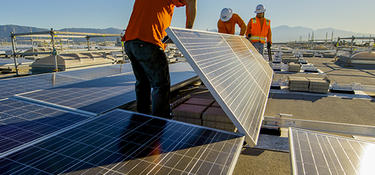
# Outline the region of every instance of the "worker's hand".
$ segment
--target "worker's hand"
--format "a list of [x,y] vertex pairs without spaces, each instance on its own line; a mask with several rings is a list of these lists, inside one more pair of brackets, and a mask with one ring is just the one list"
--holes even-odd
[[169,42],[170,39],[169,36],[166,36],[162,39],[162,43],[166,43]]
[[251,38],[251,34],[248,34],[247,37],[249,40]]
[[271,49],[271,44],[272,46],[271,42],[267,42],[267,49]]

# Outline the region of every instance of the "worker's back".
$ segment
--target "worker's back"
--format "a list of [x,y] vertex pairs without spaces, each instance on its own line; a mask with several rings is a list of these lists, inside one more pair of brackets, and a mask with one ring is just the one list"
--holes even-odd
[[165,30],[170,26],[175,6],[183,6],[186,5],[177,0],[136,0],[134,5],[132,14],[124,36],[122,41],[127,41],[137,39],[157,45],[163,48],[165,47],[161,40],[166,36]]
[[234,12],[232,18],[228,21],[224,22],[220,19],[219,18],[218,25],[218,32],[221,33],[231,34],[235,34],[235,26],[237,23],[240,27],[241,28],[240,35],[243,35],[245,33],[246,29],[246,25],[243,20],[242,20],[240,16],[239,16],[235,13]]

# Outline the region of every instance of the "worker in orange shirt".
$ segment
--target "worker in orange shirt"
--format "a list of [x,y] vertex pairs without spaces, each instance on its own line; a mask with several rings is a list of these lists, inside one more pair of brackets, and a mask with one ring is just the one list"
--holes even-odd
[[272,41],[272,36],[270,24],[271,20],[264,18],[264,14],[266,10],[262,4],[259,4],[256,8],[255,13],[257,14],[256,17],[250,19],[247,26],[246,36],[261,55],[263,55],[264,45],[267,41],[267,49],[269,50],[271,49]]
[[241,29],[240,34],[241,36],[245,34],[246,30],[246,25],[239,15],[238,15],[235,13],[233,13],[232,9],[228,8],[223,8],[225,9],[222,9],[220,18],[217,24],[218,28],[218,32],[221,33],[231,34],[235,34],[235,26],[236,24],[240,26]]
[[[167,35],[165,30],[170,26],[175,6],[176,7],[186,6],[186,28],[192,29],[196,15],[196,0],[135,0],[135,2],[131,16],[125,34],[122,39],[125,43],[125,50],[131,62],[136,79],[135,87],[137,104],[137,111],[141,113],[151,114],[157,116],[168,118],[170,118],[170,107],[169,103],[170,85],[170,80],[168,63],[167,58],[164,52],[165,45],[161,40]],[[152,89],[152,111],[150,111],[151,100],[151,87]]]

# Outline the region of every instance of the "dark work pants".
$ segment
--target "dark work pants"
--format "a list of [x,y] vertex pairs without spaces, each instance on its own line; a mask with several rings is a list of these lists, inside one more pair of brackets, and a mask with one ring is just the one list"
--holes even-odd
[[132,66],[136,79],[135,90],[136,88],[137,111],[141,113],[149,114],[151,101],[150,102],[151,91],[152,87],[152,115],[166,118],[170,118],[169,93],[170,95],[170,79],[168,63],[167,58],[163,50],[159,46],[139,40],[133,40],[125,42],[125,50],[128,56],[131,61]]
[[264,56],[264,43],[258,42],[254,42],[256,43],[252,43],[253,45],[262,56]]

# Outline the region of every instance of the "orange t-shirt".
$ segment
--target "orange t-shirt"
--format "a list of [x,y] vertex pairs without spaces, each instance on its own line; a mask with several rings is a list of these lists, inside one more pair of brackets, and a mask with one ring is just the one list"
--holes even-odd
[[170,26],[175,6],[179,7],[187,5],[181,0],[136,0],[133,9],[131,17],[124,36],[121,41],[126,41],[138,39],[147,42],[157,45],[164,49],[165,49],[165,44],[163,44],[161,40],[167,35],[165,30]]
[[245,33],[246,29],[246,25],[239,15],[238,15],[234,13],[232,17],[229,21],[225,22],[224,22],[219,19],[218,24],[218,31],[219,33],[234,34],[235,32],[235,25],[238,24],[240,26],[241,30],[240,35],[243,35]]

